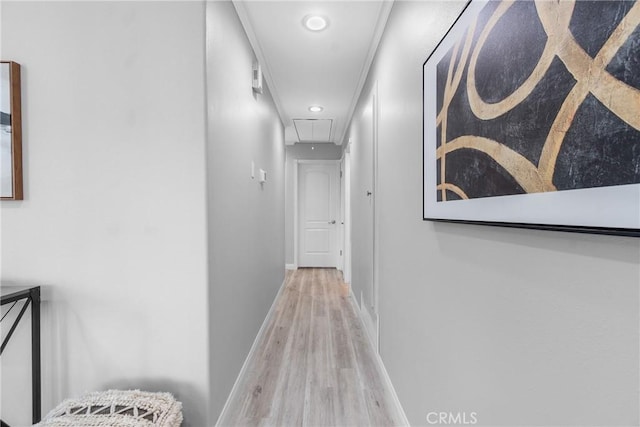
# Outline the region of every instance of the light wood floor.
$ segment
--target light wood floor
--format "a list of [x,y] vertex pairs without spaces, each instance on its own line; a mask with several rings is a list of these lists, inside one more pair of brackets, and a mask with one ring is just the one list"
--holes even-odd
[[388,426],[401,425],[402,420],[383,381],[380,367],[354,305],[348,295],[348,287],[342,281],[341,273],[334,269],[300,269],[288,272],[284,288],[275,304],[275,308],[265,327],[243,377],[239,379],[238,388],[219,424],[223,426]]

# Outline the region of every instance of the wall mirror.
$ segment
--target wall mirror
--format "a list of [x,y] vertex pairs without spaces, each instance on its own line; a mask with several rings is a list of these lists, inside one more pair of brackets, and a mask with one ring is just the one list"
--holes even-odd
[[0,190],[0,200],[23,200],[22,177],[22,143],[21,120],[21,100],[20,65],[10,61],[0,61]]

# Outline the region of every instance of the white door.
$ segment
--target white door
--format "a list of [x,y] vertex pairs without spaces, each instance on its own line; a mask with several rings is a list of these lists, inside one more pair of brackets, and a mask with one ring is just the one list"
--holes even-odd
[[344,273],[344,263],[345,227],[345,202],[344,197],[345,191],[344,168],[344,158],[340,160],[339,169],[339,184],[340,188],[339,209],[338,232],[338,241],[337,245],[338,249],[337,260],[337,269]]
[[351,234],[351,177],[350,150],[350,143],[345,150],[342,169],[343,193],[341,193],[344,203],[343,219],[344,223],[343,228],[343,267],[343,278],[346,283],[351,283],[351,269],[352,265],[351,258],[351,249],[352,245]]
[[337,211],[339,192],[338,166],[337,162],[328,162],[317,163],[299,163],[298,177],[299,181],[299,193],[298,197],[299,209],[299,243],[298,266],[303,267],[337,267],[337,238],[338,218]]
[[361,293],[354,296],[359,300],[364,322],[368,333],[376,348],[378,348],[379,330],[377,275],[376,267],[377,263],[376,254],[376,208],[375,204],[376,192],[377,154],[377,90],[375,84],[357,122],[356,135],[352,155],[357,166],[354,176],[352,191],[353,208],[352,215],[353,220],[352,237],[353,250],[352,255],[353,262],[352,281],[353,289]]

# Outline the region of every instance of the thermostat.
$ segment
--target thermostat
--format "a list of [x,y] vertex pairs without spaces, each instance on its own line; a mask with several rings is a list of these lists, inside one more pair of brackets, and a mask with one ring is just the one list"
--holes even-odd
[[252,73],[252,87],[255,92],[261,94],[263,93],[263,88],[261,67],[259,63],[255,63],[253,64]]

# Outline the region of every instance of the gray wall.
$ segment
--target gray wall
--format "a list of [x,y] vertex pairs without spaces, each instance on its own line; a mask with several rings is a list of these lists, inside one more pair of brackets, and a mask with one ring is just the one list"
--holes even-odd
[[[231,2],[207,2],[207,77],[208,123],[207,166],[208,175],[209,271],[211,402],[209,406],[213,420],[219,415],[256,335],[284,279],[284,151],[283,128],[268,89],[261,95],[254,94],[251,87],[252,63],[255,57]],[[260,167],[268,172],[268,180],[263,186],[250,177],[250,166],[253,159],[257,171]]]
[[290,265],[294,264],[295,255],[294,252],[294,184],[293,179],[296,160],[339,160],[342,156],[342,147],[334,144],[319,144],[299,143],[294,145],[289,145],[285,147],[286,155],[285,202],[285,259],[286,264]]
[[[90,391],[112,388],[135,388],[170,391],[184,403],[185,426],[207,426],[208,380],[205,164],[204,2],[2,2],[2,59],[22,63],[25,199],[21,202],[1,202],[1,275],[2,284],[13,283],[44,286],[42,327],[43,409],[45,413],[64,399]],[[29,361],[28,328],[2,355],[2,418],[11,425],[30,425],[30,388],[13,363]]]
[[628,238],[423,222],[421,218],[422,204],[422,64],[462,8],[464,2],[402,2],[395,3],[363,94],[378,80],[380,101],[379,120],[379,206],[381,355],[411,424],[424,426],[429,411],[477,412],[478,425],[529,426],[622,426],[639,425],[639,330],[640,240]]

